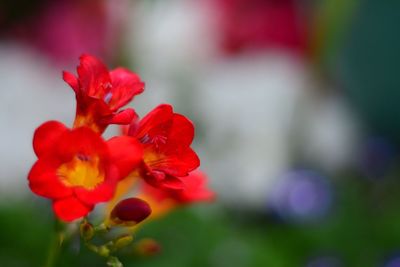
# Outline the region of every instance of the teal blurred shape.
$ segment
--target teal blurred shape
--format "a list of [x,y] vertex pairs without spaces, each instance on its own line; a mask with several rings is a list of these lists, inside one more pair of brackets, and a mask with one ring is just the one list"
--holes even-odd
[[372,132],[388,136],[398,142],[400,141],[400,107],[399,103],[400,97],[400,34],[399,30],[400,20],[400,1],[394,0],[381,1],[377,0],[365,0],[359,2],[347,35],[344,39],[343,47],[333,67],[351,104],[360,115]]

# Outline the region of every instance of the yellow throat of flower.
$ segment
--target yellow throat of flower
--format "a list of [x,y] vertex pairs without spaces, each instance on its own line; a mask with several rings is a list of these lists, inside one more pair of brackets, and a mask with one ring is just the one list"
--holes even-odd
[[86,126],[87,127],[91,128],[93,131],[101,133],[104,129],[99,126],[96,122],[92,114],[88,113],[90,114],[80,115],[82,114],[77,114],[75,119],[73,128],[77,128]]
[[88,156],[78,154],[80,155],[75,156],[71,161],[63,164],[58,168],[57,173],[61,180],[66,186],[71,187],[79,186],[89,190],[95,188],[99,184],[103,182],[105,177],[101,167],[100,166],[100,160],[98,156]]

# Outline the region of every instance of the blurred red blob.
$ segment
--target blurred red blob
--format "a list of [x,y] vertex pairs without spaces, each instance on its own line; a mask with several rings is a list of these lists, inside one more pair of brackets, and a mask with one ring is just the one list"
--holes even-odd
[[161,252],[161,246],[154,240],[149,238],[145,238],[138,241],[134,248],[136,253],[141,256],[147,257],[156,255],[157,254]]
[[300,54],[304,54],[307,49],[307,23],[304,16],[300,12],[297,0],[213,0],[216,8],[218,17],[217,26],[223,51],[229,54],[234,54],[249,50],[282,49],[291,51]]
[[[33,2],[18,3],[22,1],[15,1],[15,4],[5,4],[6,12],[10,12],[5,14],[0,14],[0,26],[4,26],[0,31],[13,38],[19,39],[27,44],[33,46],[49,56],[56,62],[69,63],[77,57],[84,51],[105,58],[111,58],[115,49],[119,42],[119,38],[122,26],[122,16],[118,16],[112,13],[116,10],[111,9],[111,4],[117,5],[114,1],[98,0],[59,0],[55,1],[45,0],[31,1]],[[1,16],[3,16],[3,23],[1,23]]]

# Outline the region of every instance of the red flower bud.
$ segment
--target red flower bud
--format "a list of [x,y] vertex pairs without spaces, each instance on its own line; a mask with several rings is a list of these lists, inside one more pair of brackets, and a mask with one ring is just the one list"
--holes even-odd
[[110,217],[111,222],[117,225],[122,224],[128,226],[132,226],[139,223],[148,217],[151,213],[151,209],[148,203],[140,199],[136,198],[129,198],[119,202],[113,209],[111,212]]
[[134,248],[135,251],[138,255],[146,257],[155,255],[161,252],[161,247],[155,240],[148,238],[146,238],[139,241]]

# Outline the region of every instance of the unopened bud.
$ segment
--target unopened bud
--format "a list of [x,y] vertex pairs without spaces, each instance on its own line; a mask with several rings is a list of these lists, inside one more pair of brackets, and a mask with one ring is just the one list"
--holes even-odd
[[97,253],[101,256],[106,257],[108,257],[110,253],[110,252],[109,248],[105,245],[101,245],[103,246],[99,246],[98,249]]
[[94,229],[93,225],[86,221],[83,221],[80,225],[80,233],[83,239],[85,240],[89,240],[93,238],[94,234]]
[[161,251],[161,247],[155,240],[148,238],[146,238],[141,240],[136,244],[135,248],[135,252],[140,255],[143,256],[152,256],[157,254]]
[[125,247],[130,244],[133,241],[133,237],[130,235],[126,235],[121,237],[120,237],[115,240],[114,242],[115,242],[114,246],[117,250],[118,249]]
[[119,202],[112,210],[110,215],[110,219],[113,224],[120,225],[132,226],[139,223],[148,217],[151,213],[151,209],[147,202],[137,198],[129,198]]

